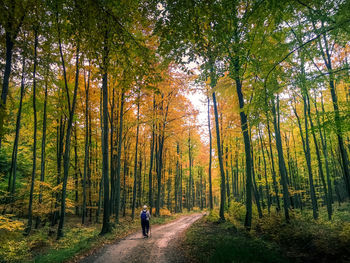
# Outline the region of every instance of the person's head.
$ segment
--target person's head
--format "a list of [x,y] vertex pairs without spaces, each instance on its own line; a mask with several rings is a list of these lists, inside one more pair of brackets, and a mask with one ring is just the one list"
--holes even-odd
[[144,205],[143,208],[143,210],[147,210],[147,205]]

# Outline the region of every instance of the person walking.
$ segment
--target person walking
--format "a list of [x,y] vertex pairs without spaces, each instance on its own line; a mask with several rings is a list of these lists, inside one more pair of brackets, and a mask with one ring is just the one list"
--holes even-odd
[[143,237],[147,238],[148,236],[150,225],[150,220],[151,216],[149,210],[148,212],[147,207],[148,206],[144,205],[142,210],[140,214],[141,222]]

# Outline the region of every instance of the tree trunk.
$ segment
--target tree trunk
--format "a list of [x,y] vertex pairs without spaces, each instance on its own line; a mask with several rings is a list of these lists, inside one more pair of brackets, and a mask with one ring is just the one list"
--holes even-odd
[[78,217],[79,213],[79,208],[78,204],[79,196],[79,190],[78,192],[79,187],[78,174],[79,169],[78,164],[78,150],[77,131],[77,123],[75,120],[74,127],[74,173],[75,191],[75,213]]
[[267,177],[267,168],[266,163],[265,152],[262,138],[260,129],[258,130],[259,136],[259,138],[261,149],[262,154],[263,158],[264,168],[264,172],[265,184],[266,192],[268,207],[268,213],[270,214],[271,203],[271,199],[270,190]]
[[[324,158],[325,159],[326,175],[327,179],[328,195],[328,199],[331,205],[330,206],[330,214],[332,217],[332,207],[333,199],[332,192],[332,188],[330,176],[330,172],[328,159],[327,140],[325,136],[323,136],[321,128],[321,126],[318,109],[317,106],[316,99],[315,97],[314,104],[316,112],[316,118],[318,126],[318,129],[321,140]],[[322,109],[323,107],[323,96],[321,91],[321,97]]]
[[[11,199],[11,203],[15,202],[14,201],[14,199],[16,184],[16,179],[17,161],[18,145],[20,133],[21,123],[21,117],[23,101],[24,94],[25,88],[25,75],[24,77],[25,69],[25,57],[23,53],[22,60],[22,71],[21,82],[20,95],[20,99],[16,122],[16,130],[14,144],[12,154],[11,164],[9,178],[8,187],[8,191],[10,194]],[[11,180],[12,177],[12,182]]]
[[226,145],[225,150],[225,160],[226,176],[226,188],[227,192],[226,190],[227,196],[227,204],[229,208],[230,206],[230,194],[231,196],[230,191],[229,179],[228,162],[228,148]]
[[109,199],[109,178],[108,149],[109,149],[108,144],[108,131],[109,133],[108,124],[108,65],[108,58],[109,52],[108,43],[108,31],[106,30],[104,38],[103,59],[103,72],[102,89],[103,97],[102,95],[103,103],[103,121],[102,144],[102,173],[104,184],[104,201],[103,206],[104,208],[102,229],[100,234],[102,235],[108,233],[111,229],[110,222]]
[[190,128],[189,131],[188,143],[189,157],[189,180],[188,193],[189,191],[188,198],[188,208],[189,212],[191,210],[192,200],[191,192],[192,190],[192,163],[191,146],[191,139]]
[[[33,159],[32,172],[31,183],[29,199],[28,216],[28,220],[27,227],[25,231],[26,236],[30,233],[32,226],[32,210],[33,196],[35,179],[36,171],[36,154],[37,132],[37,121],[36,100],[36,78],[37,58],[38,36],[38,30],[36,27],[34,30],[34,36],[35,40],[34,47],[34,58],[33,79],[33,107],[34,121],[33,142]],[[6,103],[6,98],[5,101]]]
[[111,182],[110,200],[109,205],[110,203],[110,215],[113,215],[113,210],[115,202],[115,175],[116,177],[115,170],[115,164],[114,159],[115,161],[115,156],[113,147],[114,143],[114,118],[115,98],[115,87],[113,84],[112,91],[112,102],[110,105],[110,112],[109,116],[110,124],[110,134],[109,132],[110,138],[110,184]]
[[[85,145],[84,166],[84,172],[82,185],[83,195],[83,199],[82,218],[82,224],[85,224],[86,210],[86,182],[88,170],[89,160],[89,99],[90,79],[90,68],[89,69],[87,79],[87,85],[85,85]],[[85,75],[84,78],[85,80]],[[90,66],[90,62],[89,65]]]
[[[255,174],[254,161],[254,156],[253,147],[251,144],[251,151],[252,165],[251,163],[252,174],[253,190],[255,199],[258,212],[259,218],[262,218],[263,216],[261,207],[260,202],[260,198],[257,185],[256,182]],[[251,140],[251,131],[250,133],[250,142]]]
[[137,127],[136,134],[135,151],[134,170],[134,181],[133,190],[132,209],[132,220],[134,220],[135,216],[136,197],[137,187],[137,170],[138,150],[138,146],[139,128],[139,119],[140,101],[140,91],[138,91],[137,104]]
[[[48,91],[48,87],[47,78],[45,81],[45,87],[44,104],[43,123],[42,132],[42,136],[41,155],[41,168],[40,181],[42,184],[45,180],[45,171],[46,151],[46,140],[47,120],[47,103]],[[39,204],[43,203],[42,202],[42,193],[43,189],[42,185],[40,185],[39,198]],[[40,222],[40,218],[38,217],[37,226]]]
[[315,193],[311,163],[310,149],[308,135],[308,125],[306,111],[307,113],[307,108],[305,96],[303,93],[304,110],[305,126],[305,140],[304,138],[301,124],[300,119],[297,113],[296,108],[294,108],[294,113],[297,118],[300,134],[302,140],[303,148],[307,165],[308,172],[309,178],[310,196],[311,198],[313,211],[313,215],[314,219],[318,219],[318,210],[316,197]]
[[[64,174],[62,187],[61,210],[61,214],[57,234],[57,240],[63,236],[63,229],[65,216],[66,194],[68,177],[69,173],[70,157],[70,151],[71,135],[72,127],[75,111],[79,77],[79,44],[78,42],[76,53],[76,71],[74,91],[73,96],[73,100],[71,108],[69,106],[69,117],[67,125],[66,139],[64,157],[63,163],[64,167]],[[67,94],[67,98],[69,98],[68,87],[66,85]],[[63,65],[64,58],[62,53],[61,57]],[[60,43],[60,45],[60,51],[62,48]],[[66,75],[65,70],[64,71],[64,75]]]
[[273,182],[273,186],[275,194],[277,208],[276,206],[276,209],[278,213],[281,209],[279,195],[279,191],[277,182],[276,178],[276,174],[274,161],[274,157],[272,147],[272,142],[269,117],[269,114],[266,110],[267,124],[268,133],[269,141],[269,148],[271,167],[272,176]]
[[277,148],[279,164],[279,168],[281,177],[281,181],[283,190],[283,199],[285,218],[288,223],[290,219],[289,214],[289,208],[290,204],[288,186],[287,178],[287,174],[284,157],[283,152],[281,137],[279,127],[279,123],[277,120],[276,110],[274,98],[273,97],[271,101],[272,103],[272,107],[273,121],[275,132],[276,148]]
[[235,74],[234,78],[236,85],[236,91],[238,96],[240,111],[240,119],[245,149],[246,165],[246,211],[245,224],[245,228],[249,231],[251,227],[252,217],[252,168],[251,166],[252,162],[250,149],[251,149],[249,136],[248,131],[248,124],[247,117],[244,111],[244,100],[242,90],[242,84],[241,80],[239,76],[240,66],[239,58],[236,56],[232,62],[235,70]]
[[210,120],[210,100],[209,96],[207,96],[208,106],[208,124],[209,142],[209,165],[208,169],[209,179],[209,207],[211,211],[213,208],[213,204],[212,185],[212,176],[211,172],[212,160],[212,140]]
[[[339,148],[341,158],[345,184],[348,195],[350,198],[350,179],[349,162],[342,135],[341,118],[340,119],[338,100],[336,92],[335,82],[333,70],[331,54],[329,50],[328,40],[327,39],[327,35],[323,33],[323,38],[325,49],[323,48],[320,37],[318,40],[319,48],[321,52],[323,60],[328,72],[329,78],[329,86],[333,105],[334,113],[334,117]],[[321,30],[325,29],[324,28],[324,23],[322,20],[322,25]],[[314,29],[316,28],[313,20]]]
[[4,131],[3,129],[4,125],[4,122],[6,114],[6,103],[8,91],[10,77],[12,65],[12,59],[14,43],[14,39],[10,32],[6,30],[5,36],[6,46],[6,59],[5,68],[2,85],[2,89],[0,107],[0,149],[1,147],[1,143]]
[[119,224],[119,220],[120,200],[120,181],[121,161],[121,151],[123,140],[123,125],[124,97],[124,90],[122,90],[121,95],[120,101],[119,120],[118,143],[117,150],[117,154],[116,175],[116,205],[115,210],[116,208],[115,215],[115,222]]
[[[213,98],[214,112],[215,117],[217,142],[218,153],[220,172],[221,177],[220,196],[221,197],[220,202],[220,210],[219,212],[220,218],[223,222],[225,219],[224,213],[225,199],[225,173],[223,165],[222,150],[221,151],[220,133],[220,129],[219,125],[218,114],[216,98],[215,92],[213,92],[212,95]],[[210,82],[214,83],[214,79]],[[212,84],[212,88],[216,86]]]
[[332,205],[329,200],[328,195],[327,187],[324,175],[322,163],[320,155],[321,155],[315,133],[315,128],[311,117],[310,102],[308,93],[306,89],[305,89],[308,106],[307,111],[310,123],[311,131],[313,138],[315,146],[316,153],[318,164],[319,169],[319,173],[323,188],[325,201],[327,207],[328,219],[331,220],[332,214]]

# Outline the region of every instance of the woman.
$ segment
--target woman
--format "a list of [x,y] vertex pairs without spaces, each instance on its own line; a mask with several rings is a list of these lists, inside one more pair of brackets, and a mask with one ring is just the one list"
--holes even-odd
[[147,206],[145,205],[144,204],[143,209],[140,214],[142,230],[143,234],[143,237],[148,237],[149,227],[149,221],[151,217],[150,212],[147,210]]

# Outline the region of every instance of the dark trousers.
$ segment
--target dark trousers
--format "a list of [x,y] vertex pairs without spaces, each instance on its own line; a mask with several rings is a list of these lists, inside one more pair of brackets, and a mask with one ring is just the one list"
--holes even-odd
[[143,235],[144,236],[148,235],[149,229],[149,221],[147,220],[141,220],[141,223]]

